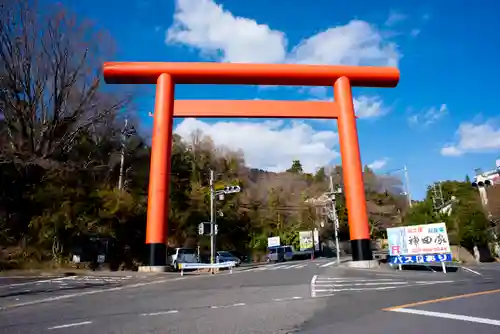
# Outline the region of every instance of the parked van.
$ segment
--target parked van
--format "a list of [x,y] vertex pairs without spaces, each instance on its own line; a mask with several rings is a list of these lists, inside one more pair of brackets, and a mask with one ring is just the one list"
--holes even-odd
[[288,261],[292,260],[294,255],[292,246],[278,246],[276,247],[272,247],[268,249],[267,261],[270,262],[279,262]]

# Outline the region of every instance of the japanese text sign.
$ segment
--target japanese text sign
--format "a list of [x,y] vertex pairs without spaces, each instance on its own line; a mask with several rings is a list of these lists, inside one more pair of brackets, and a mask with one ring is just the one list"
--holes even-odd
[[387,230],[389,246],[389,252],[390,256],[405,255],[442,254],[451,253],[446,227],[445,223],[436,223],[438,224],[433,224],[409,226],[394,228],[388,228]]
[[423,255],[401,256],[393,256],[389,259],[391,264],[417,264],[422,263],[445,262],[452,262],[452,254],[448,253],[446,254],[429,254]]

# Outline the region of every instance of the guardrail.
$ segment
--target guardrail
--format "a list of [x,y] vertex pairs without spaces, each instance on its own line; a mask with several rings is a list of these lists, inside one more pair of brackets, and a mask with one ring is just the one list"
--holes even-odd
[[187,269],[218,269],[227,268],[231,271],[229,272],[232,273],[232,268],[236,266],[236,262],[232,261],[227,261],[229,262],[224,262],[211,264],[203,263],[179,263],[179,267],[182,277],[184,274],[184,270]]

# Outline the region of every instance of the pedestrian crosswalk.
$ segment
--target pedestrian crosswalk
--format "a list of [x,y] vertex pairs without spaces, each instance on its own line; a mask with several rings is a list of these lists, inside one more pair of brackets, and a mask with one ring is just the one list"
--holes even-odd
[[57,286],[58,288],[63,289],[73,286],[79,286],[83,285],[88,286],[116,285],[119,285],[124,283],[132,278],[132,276],[73,276],[59,278],[43,281],[33,282],[35,286],[45,285],[49,284],[53,286]]
[[428,285],[452,283],[455,281],[447,280],[421,281],[412,281],[403,279],[389,278],[374,278],[352,277],[327,277],[316,275],[311,279],[311,297],[319,297],[332,296],[336,293],[345,292],[356,292],[373,291],[390,290],[407,287]]
[[260,266],[255,268],[246,269],[243,271],[250,271],[254,272],[259,271],[267,271],[286,270],[297,269],[309,267],[314,267],[325,268],[337,265],[336,261],[323,262],[307,261],[302,261],[298,262],[290,262],[270,264]]

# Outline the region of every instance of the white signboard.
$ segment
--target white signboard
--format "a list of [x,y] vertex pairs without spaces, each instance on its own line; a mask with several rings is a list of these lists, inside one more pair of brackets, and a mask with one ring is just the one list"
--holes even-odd
[[313,240],[313,232],[311,231],[300,231],[299,234],[299,245],[300,251],[312,250],[313,248],[314,241]]
[[280,237],[278,236],[274,237],[269,237],[268,240],[268,248],[280,246]]
[[405,255],[442,254],[447,253],[451,253],[448,236],[445,223],[439,223],[435,224],[419,225],[393,228],[388,228],[387,231],[389,247],[389,252],[390,256]]

